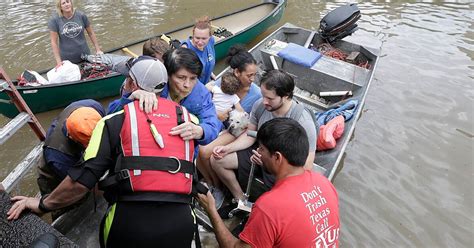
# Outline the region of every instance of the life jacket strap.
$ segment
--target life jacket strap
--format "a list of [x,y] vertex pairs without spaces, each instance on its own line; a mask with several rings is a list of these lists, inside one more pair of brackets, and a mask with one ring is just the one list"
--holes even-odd
[[182,109],[181,106],[176,106],[177,122],[178,125],[180,125],[184,123],[185,123],[184,114]]
[[105,190],[110,187],[116,185],[122,181],[126,180],[130,178],[130,174],[129,170],[125,169],[122,170],[112,176],[109,176],[104,179],[100,181],[99,180],[98,186],[99,190]]
[[121,159],[120,163],[119,168],[123,169],[136,170],[152,170],[167,171],[173,174],[180,172],[181,173],[185,173],[194,174],[194,164],[191,162],[186,160],[178,159],[175,157],[164,157],[142,156],[126,156]]
[[118,171],[113,175],[107,177],[99,182],[99,189],[104,190],[109,187],[114,186],[120,183],[125,180],[129,180],[130,176],[130,170],[144,170],[167,171],[172,174],[181,173],[185,173],[193,175],[195,172],[193,163],[189,161],[185,160],[181,160],[174,157],[160,157],[142,156],[138,157],[134,156],[127,157],[121,157],[118,167],[123,169]]
[[132,193],[126,194],[122,194],[118,196],[117,201],[142,201],[151,202],[155,201],[164,202],[171,202],[184,203],[191,204],[192,199],[192,195],[178,194],[174,193],[158,192],[134,192]]

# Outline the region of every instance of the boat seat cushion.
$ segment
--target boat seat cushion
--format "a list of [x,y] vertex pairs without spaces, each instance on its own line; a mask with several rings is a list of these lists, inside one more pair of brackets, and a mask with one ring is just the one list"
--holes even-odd
[[291,62],[307,67],[312,67],[322,55],[318,52],[293,43],[289,43],[285,48],[278,52],[278,56]]

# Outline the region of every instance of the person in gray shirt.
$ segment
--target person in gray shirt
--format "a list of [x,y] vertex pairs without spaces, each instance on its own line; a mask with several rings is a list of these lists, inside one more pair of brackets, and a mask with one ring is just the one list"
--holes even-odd
[[74,9],[72,0],[56,0],[56,9],[57,13],[53,14],[52,18],[48,21],[48,28],[50,31],[50,35],[53,52],[56,63],[56,68],[62,65],[62,60],[68,60],[73,63],[78,63],[82,61],[81,54],[91,54],[85,38],[84,30],[86,30],[95,48],[97,54],[103,54],[98,43],[94,32],[86,15],[82,12]]
[[[250,122],[247,130],[254,131],[258,130],[264,123],[274,118],[285,117],[291,118],[295,120],[306,130],[309,143],[309,153],[304,168],[308,170],[312,169],[316,148],[316,140],[317,136],[316,127],[310,112],[304,109],[295,116],[296,110],[304,107],[292,99],[295,85],[293,78],[285,72],[280,70],[272,70],[263,75],[260,87],[262,95],[262,99],[254,103],[250,116]],[[256,164],[261,165],[260,155],[256,150],[255,138],[244,133],[228,145],[220,146],[215,147],[211,159],[211,167],[231,192],[236,199],[244,200],[243,188],[247,183],[251,165],[252,162]],[[256,170],[260,171],[257,175],[261,175],[266,186],[271,188],[276,179],[267,172],[263,171],[261,167],[257,165]],[[237,169],[237,176],[233,171]],[[283,140],[280,142],[287,142]]]

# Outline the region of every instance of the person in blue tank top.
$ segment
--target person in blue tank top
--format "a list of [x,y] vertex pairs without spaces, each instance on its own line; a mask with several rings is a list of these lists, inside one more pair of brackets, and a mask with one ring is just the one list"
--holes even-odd
[[193,35],[189,38],[182,42],[182,46],[190,49],[194,51],[198,56],[200,60],[203,65],[203,69],[201,74],[198,79],[201,83],[206,84],[211,80],[215,80],[215,76],[213,72],[215,65],[216,59],[214,46],[215,42],[214,38],[212,35],[211,27],[209,17],[205,16],[197,19],[196,23],[193,28]]

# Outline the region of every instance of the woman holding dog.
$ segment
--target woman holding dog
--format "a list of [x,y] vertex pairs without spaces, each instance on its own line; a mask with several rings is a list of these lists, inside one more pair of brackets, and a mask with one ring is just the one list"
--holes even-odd
[[[242,46],[237,45],[230,48],[226,60],[227,64],[231,67],[233,75],[240,81],[240,86],[236,93],[236,94],[240,99],[240,104],[245,111],[245,112],[250,113],[253,104],[262,97],[259,87],[254,82],[257,71],[257,65],[256,61],[250,53]],[[214,147],[221,145],[226,145],[237,138],[228,132],[224,132],[208,145],[202,146],[199,147],[199,154],[196,163],[197,167],[210,187],[216,201],[216,206],[219,207],[222,203],[224,198],[222,192],[219,188],[221,184],[218,177],[210,166],[210,159]],[[231,108],[217,113],[219,120],[224,121],[228,119]],[[221,79],[217,79],[216,85],[220,86],[221,82]]]
[[52,48],[57,67],[61,66],[63,60],[68,60],[73,63],[78,63],[82,61],[81,54],[91,54],[85,38],[84,29],[88,34],[95,48],[97,54],[102,54],[100,47],[94,32],[86,15],[82,12],[74,9],[72,0],[56,0],[56,12],[48,23],[48,28],[50,31],[50,35]]

